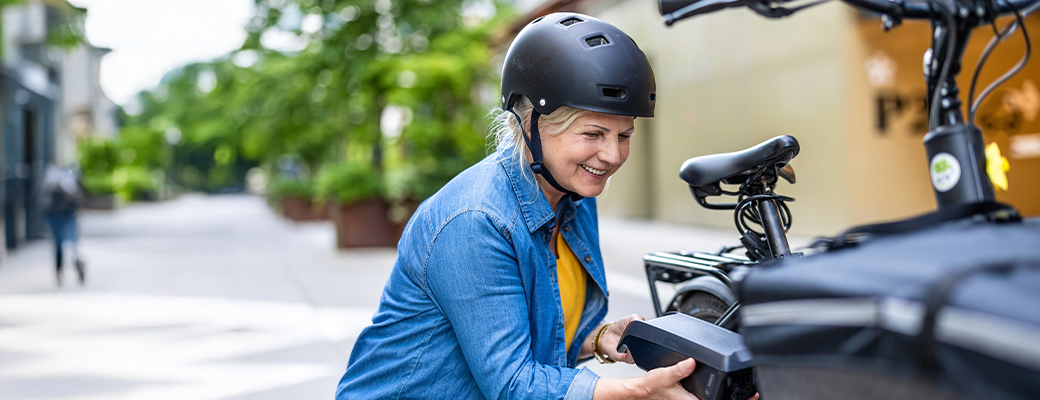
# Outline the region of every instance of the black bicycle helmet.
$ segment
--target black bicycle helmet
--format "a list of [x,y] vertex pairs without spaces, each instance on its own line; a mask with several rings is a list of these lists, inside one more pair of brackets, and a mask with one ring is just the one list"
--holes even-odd
[[586,15],[574,13],[553,13],[536,19],[522,29],[512,43],[506,55],[502,76],[502,109],[510,112],[518,96],[526,96],[533,105],[530,138],[524,137],[533,156],[532,171],[543,176],[552,186],[576,199],[582,197],[559,185],[542,163],[541,143],[537,127],[538,116],[553,113],[560,105],[597,112],[638,117],[652,117],[654,113],[656,85],[652,69],[645,55],[628,35],[610,24]]

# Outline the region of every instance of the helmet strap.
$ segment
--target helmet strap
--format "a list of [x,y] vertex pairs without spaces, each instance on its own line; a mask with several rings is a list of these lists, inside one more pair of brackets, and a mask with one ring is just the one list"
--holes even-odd
[[523,125],[522,120],[511,106],[507,110],[515,116],[521,129],[526,144],[532,155],[532,161],[530,164],[531,171],[542,176],[553,188],[563,193],[573,201],[581,200],[583,196],[562,187],[553,177],[543,162],[542,151],[542,145],[538,128],[538,121],[541,114],[537,111],[532,109],[531,119],[530,138],[523,131]]

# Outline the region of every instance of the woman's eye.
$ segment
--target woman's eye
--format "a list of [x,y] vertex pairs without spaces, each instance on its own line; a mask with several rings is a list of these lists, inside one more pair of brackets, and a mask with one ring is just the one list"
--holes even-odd
[[627,141],[630,139],[631,135],[619,135],[619,141]]
[[598,132],[584,132],[583,135],[588,138],[596,138],[602,135]]

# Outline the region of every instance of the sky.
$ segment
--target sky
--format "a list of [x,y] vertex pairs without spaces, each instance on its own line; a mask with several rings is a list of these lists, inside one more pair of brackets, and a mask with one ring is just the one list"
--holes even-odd
[[113,49],[101,62],[101,85],[107,96],[119,105],[129,106],[137,92],[154,88],[170,70],[192,62],[207,61],[226,54],[240,47],[246,38],[245,27],[253,12],[253,0],[68,0],[75,6],[87,8],[86,31],[87,40],[93,45]]

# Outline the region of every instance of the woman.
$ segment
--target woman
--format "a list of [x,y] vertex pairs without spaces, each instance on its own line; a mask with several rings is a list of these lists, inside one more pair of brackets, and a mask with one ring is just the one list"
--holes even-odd
[[398,247],[398,257],[372,324],[361,333],[338,389],[338,398],[579,399],[694,398],[676,383],[693,371],[693,359],[628,380],[600,378],[577,363],[596,356],[601,362],[632,361],[630,355],[616,352],[620,335],[636,315],[605,324],[607,291],[599,244],[595,198],[603,191],[607,180],[626,160],[635,117],[653,117],[655,81],[646,57],[626,34],[609,24],[581,14],[555,13],[533,21],[519,33],[507,53],[502,78],[502,110],[496,118],[497,151],[455,178],[422,205],[410,221]]

